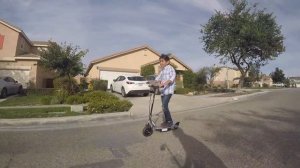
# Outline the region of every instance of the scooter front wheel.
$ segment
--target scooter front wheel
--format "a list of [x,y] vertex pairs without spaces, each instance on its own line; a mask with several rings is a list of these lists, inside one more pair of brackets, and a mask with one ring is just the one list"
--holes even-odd
[[148,124],[144,127],[143,131],[143,135],[146,137],[151,136],[153,133],[153,128]]

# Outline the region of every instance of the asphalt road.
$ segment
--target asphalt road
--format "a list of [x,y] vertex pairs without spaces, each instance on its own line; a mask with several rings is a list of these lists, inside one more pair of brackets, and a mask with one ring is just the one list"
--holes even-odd
[[245,100],[210,108],[181,111],[173,114],[173,118],[181,122],[180,129],[164,133],[156,132],[150,137],[143,137],[142,132],[146,119],[135,119],[101,120],[85,122],[58,124],[54,126],[38,126],[25,129],[0,130],[0,168],[102,168],[118,168],[122,167],[131,168],[175,168],[179,167],[194,168],[276,168],[300,168],[300,89],[284,89],[251,97]]

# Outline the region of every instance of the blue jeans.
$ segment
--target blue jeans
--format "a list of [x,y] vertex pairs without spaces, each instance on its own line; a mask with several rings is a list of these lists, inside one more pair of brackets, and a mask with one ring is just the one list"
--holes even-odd
[[161,96],[162,106],[163,111],[165,116],[165,120],[166,122],[173,123],[173,122],[168,106],[169,102],[171,98],[172,94],[167,94],[169,95],[163,95]]

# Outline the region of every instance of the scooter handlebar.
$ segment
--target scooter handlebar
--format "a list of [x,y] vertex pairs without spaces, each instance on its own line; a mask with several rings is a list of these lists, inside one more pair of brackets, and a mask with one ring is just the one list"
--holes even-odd
[[160,86],[160,82],[158,81],[152,81],[149,83],[149,87],[156,89],[158,89]]

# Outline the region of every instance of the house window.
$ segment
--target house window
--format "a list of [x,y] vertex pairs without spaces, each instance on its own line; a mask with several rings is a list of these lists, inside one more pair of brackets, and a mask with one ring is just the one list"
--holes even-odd
[[4,41],[4,35],[1,35],[0,33],[0,49],[4,48],[3,47]]

